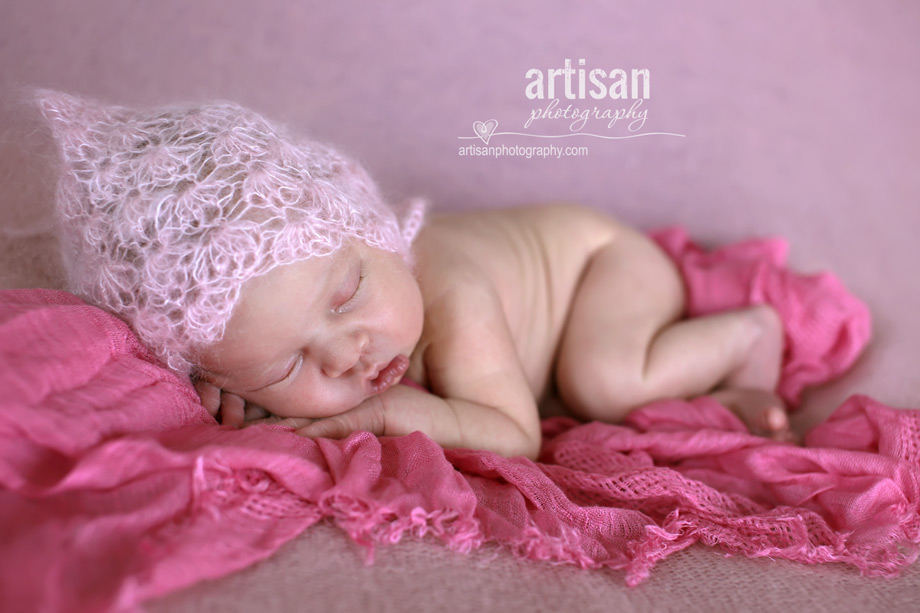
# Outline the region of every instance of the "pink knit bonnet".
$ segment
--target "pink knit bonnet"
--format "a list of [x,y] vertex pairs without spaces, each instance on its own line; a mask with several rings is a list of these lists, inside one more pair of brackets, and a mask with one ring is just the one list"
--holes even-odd
[[57,192],[61,244],[70,291],[128,321],[143,342],[172,368],[183,373],[192,372],[195,351],[221,339],[244,282],[279,266],[333,253],[351,237],[402,256],[411,263],[411,243],[422,223],[424,203],[413,200],[401,225],[362,166],[331,148],[311,140],[291,138],[282,128],[252,111],[227,102],[141,110],[102,104],[55,91],[39,90],[35,99],[50,124],[64,161]]

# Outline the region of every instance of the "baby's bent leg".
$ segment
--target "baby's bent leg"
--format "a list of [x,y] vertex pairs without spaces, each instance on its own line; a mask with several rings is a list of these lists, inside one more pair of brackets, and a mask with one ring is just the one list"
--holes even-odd
[[680,321],[685,301],[682,280],[674,264],[650,239],[633,230],[625,229],[592,257],[574,300],[560,347],[555,377],[560,395],[568,407],[583,418],[618,422],[629,410],[660,398],[693,397],[722,385],[772,390],[778,378],[782,338],[780,329],[779,346],[771,349],[763,341],[778,320],[770,307],[760,306]]

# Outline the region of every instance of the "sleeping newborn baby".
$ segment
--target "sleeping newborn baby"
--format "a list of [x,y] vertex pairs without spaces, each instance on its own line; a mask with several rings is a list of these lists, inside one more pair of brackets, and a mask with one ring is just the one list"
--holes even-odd
[[71,291],[126,320],[146,345],[173,369],[193,377],[204,406],[225,424],[238,425],[269,415],[305,436],[340,438],[360,429],[391,436],[421,431],[445,447],[475,448],[535,458],[540,444],[538,404],[550,393],[582,419],[616,422],[633,409],[658,399],[712,395],[737,413],[754,432],[782,439],[791,435],[784,406],[775,393],[783,349],[783,327],[773,308],[763,305],[685,320],[682,278],[667,256],[645,235],[586,207],[560,204],[423,217],[423,204],[415,200],[398,212],[386,204],[369,176],[357,163],[324,144],[296,138],[252,111],[225,103],[137,111],[43,90],[37,97],[62,149],[65,169],[58,190],[62,243]]

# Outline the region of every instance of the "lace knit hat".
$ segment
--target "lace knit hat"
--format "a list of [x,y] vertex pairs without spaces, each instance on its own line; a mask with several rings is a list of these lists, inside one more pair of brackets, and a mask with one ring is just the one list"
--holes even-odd
[[401,255],[411,264],[411,243],[422,222],[424,202],[413,200],[401,226],[363,167],[326,145],[304,139],[293,139],[281,128],[252,111],[230,103],[178,106],[146,111],[106,105],[54,91],[38,90],[35,97],[61,149],[63,166],[57,192],[60,235],[70,292],[125,319],[146,345],[177,372],[192,372],[194,351],[221,339],[244,282],[276,267],[335,252],[350,237]]

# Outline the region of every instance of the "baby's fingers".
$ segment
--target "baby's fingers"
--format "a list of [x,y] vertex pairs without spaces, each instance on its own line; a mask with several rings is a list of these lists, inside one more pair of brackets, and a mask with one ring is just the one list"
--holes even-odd
[[206,409],[210,415],[215,416],[220,408],[221,398],[221,390],[212,384],[202,380],[198,380],[194,382],[194,387],[199,396],[201,403]]
[[[223,391],[218,387],[203,380],[196,380],[194,386],[202,404],[210,414],[216,418],[219,412],[221,424],[239,427],[248,419],[254,419],[269,414],[258,407],[247,407],[246,401],[238,395]],[[261,411],[263,415],[258,415],[256,411]]]
[[351,433],[351,431],[346,423],[335,417],[318,420],[306,426],[296,430],[296,434],[311,438],[322,438],[341,439]]
[[241,427],[245,419],[245,400],[241,397],[235,394],[228,392],[221,392],[220,397],[220,402],[221,424],[236,427]]
[[311,424],[315,420],[310,418],[288,417],[284,417],[269,415],[266,417],[251,420],[247,419],[246,426],[260,425],[277,425],[299,429]]
[[244,412],[244,420],[247,425],[251,423],[258,422],[266,419],[272,417],[270,413],[261,406],[246,402]]

